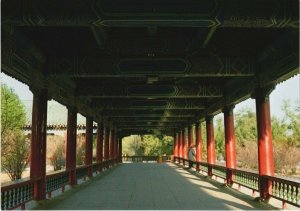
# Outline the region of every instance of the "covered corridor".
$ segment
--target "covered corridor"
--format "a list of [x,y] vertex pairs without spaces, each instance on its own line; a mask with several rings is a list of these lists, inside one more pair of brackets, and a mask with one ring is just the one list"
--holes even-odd
[[160,210],[164,209],[169,210],[177,209],[181,210],[190,209],[221,210],[234,209],[249,210],[253,209],[257,210],[270,209],[275,209],[264,203],[259,203],[253,200],[253,197],[248,196],[226,187],[221,184],[208,179],[203,176],[197,176],[190,172],[172,163],[165,163],[161,164],[151,163],[123,163],[109,170],[104,174],[100,174],[89,181],[60,195],[50,200],[44,201],[35,209],[48,209],[52,210],[57,209],[79,209],[83,210],[87,209],[98,210],[102,209],[123,210],[130,209],[149,210]]
[[[253,198],[245,201],[235,197],[224,188],[213,186],[170,164],[122,164],[122,139],[131,134],[172,136],[174,162],[187,163],[187,148],[196,144],[196,169],[204,169],[210,177],[218,176],[226,180],[228,186],[235,184],[249,187],[258,192],[260,199],[267,202],[271,197],[280,200],[284,209],[289,204],[300,207],[300,183],[276,177],[275,173],[269,96],[278,84],[299,73],[299,0],[254,2],[250,0],[229,2],[205,0],[199,1],[167,0],[163,1],[151,0],[103,0],[70,2],[66,0],[52,1],[30,1],[4,0],[2,4],[2,44],[1,71],[27,85],[33,94],[30,147],[30,178],[1,187],[1,209],[27,208],[26,203],[33,201],[46,204],[39,209],[228,209],[263,209],[262,205],[253,202]],[[237,169],[234,106],[250,97],[255,99],[256,111],[258,162],[258,172],[252,173]],[[48,111],[48,100],[54,100],[66,107],[68,111],[66,124],[65,151],[65,169],[51,174],[46,173],[47,119],[51,115]],[[224,141],[226,166],[217,166],[216,144],[214,132],[214,116],[224,112]],[[84,165],[76,164],[77,148],[78,113],[85,117]],[[64,190],[65,186],[76,186],[54,200],[46,200],[53,191],[60,189]],[[77,182],[87,176],[92,181],[76,187]],[[104,171],[109,174],[100,179],[92,175]],[[207,157],[202,153],[205,138]],[[206,131],[206,136],[202,138],[202,131]]]

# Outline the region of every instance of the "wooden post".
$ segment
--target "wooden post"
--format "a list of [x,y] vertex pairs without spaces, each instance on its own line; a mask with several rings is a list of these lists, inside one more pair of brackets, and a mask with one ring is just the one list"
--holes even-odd
[[101,163],[99,169],[98,169],[101,173],[102,169],[103,155],[103,140],[104,132],[104,128],[102,123],[98,123],[97,132],[97,137],[96,154],[96,159],[97,163]]
[[210,178],[213,174],[212,170],[212,166],[209,164],[214,164],[216,163],[215,148],[214,130],[213,120],[213,116],[207,116],[206,118],[206,122],[207,140],[207,154],[208,172],[208,176],[210,176]]
[[273,87],[269,88],[258,88],[255,90],[256,108],[257,121],[258,143],[258,159],[259,165],[260,187],[260,197],[265,200],[269,200],[272,186],[271,182],[261,176],[274,176],[274,157],[273,153],[272,134],[270,111],[269,95],[273,88]]
[[[109,160],[109,137],[110,129],[107,127],[105,127],[105,131],[104,138],[105,136],[104,143],[104,160],[107,161]],[[108,164],[106,161],[106,166],[104,167],[108,168]]]
[[92,163],[93,149],[92,151],[93,141],[93,121],[92,117],[86,117],[86,141],[85,158],[85,165],[88,166],[88,177],[92,177],[93,176]]
[[234,121],[233,110],[233,106],[229,107],[227,106],[223,109],[224,115],[224,120],[225,136],[225,140],[226,160],[226,181],[227,185],[231,186],[233,183],[233,174],[231,169],[236,167],[237,162],[236,159],[236,139],[234,131]]
[[188,147],[191,147],[193,144],[193,132],[191,124],[188,128]]
[[[196,139],[196,160],[197,162],[201,162],[202,160],[202,142],[201,129],[201,125],[198,121],[195,125]],[[197,165],[196,170],[199,171],[200,169],[199,163],[197,163]]]
[[74,185],[77,184],[76,173],[76,143],[77,123],[77,115],[76,108],[68,108],[68,112],[67,129],[67,134],[66,153],[66,170],[69,171],[69,181],[70,185]]
[[32,120],[32,128],[31,145],[30,178],[35,181],[34,184],[34,200],[42,200],[46,198],[46,144],[47,122],[47,109],[48,93],[47,89],[43,89],[32,93],[33,95]]
[[119,141],[118,139],[119,143],[118,147],[119,145],[119,152],[118,150],[119,154],[119,162],[122,163],[122,137],[119,137]]

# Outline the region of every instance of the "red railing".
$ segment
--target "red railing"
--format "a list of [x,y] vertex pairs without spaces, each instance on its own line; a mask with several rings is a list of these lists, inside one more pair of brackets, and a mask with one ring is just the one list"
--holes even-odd
[[[208,172],[208,167],[212,168],[213,175],[226,180],[226,172],[231,172],[233,176],[232,178],[232,182],[239,185],[239,186],[243,186],[250,189],[254,192],[259,192],[260,188],[260,184],[259,183],[260,179],[269,180],[272,184],[272,190],[269,194],[269,196],[277,199],[282,201],[282,207],[285,208],[287,203],[300,208],[300,182],[283,179],[278,177],[266,176],[259,176],[258,172],[253,172],[237,169],[226,168],[225,166],[215,165],[209,164],[205,162],[193,162],[193,165],[199,170],[204,172]],[[189,161],[186,159],[178,157],[174,157],[174,161],[180,163],[187,164]]]
[[[20,207],[23,211],[25,208],[25,203],[34,200],[34,183],[38,180],[33,180],[29,178],[26,178],[16,182],[10,182],[1,184],[1,209],[3,210],[14,209]],[[61,188],[63,193],[65,186],[69,184],[69,171],[61,170],[62,171],[51,172],[46,175],[46,192],[50,198],[52,192]],[[81,179],[85,179],[88,175],[88,168],[91,166],[78,166],[76,169],[76,174],[77,180]],[[114,158],[113,160],[103,161],[103,163],[95,163],[91,165],[97,168],[101,165],[107,168],[111,167],[117,162]]]

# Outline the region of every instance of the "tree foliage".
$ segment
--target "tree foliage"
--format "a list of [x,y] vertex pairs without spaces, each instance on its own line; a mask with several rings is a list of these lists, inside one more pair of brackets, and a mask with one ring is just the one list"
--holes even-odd
[[235,133],[238,145],[245,146],[247,141],[248,142],[251,141],[256,142],[257,138],[257,132],[256,115],[254,111],[253,111],[249,108],[245,108],[243,109],[235,115]]
[[12,89],[8,88],[8,86],[2,83],[1,88],[1,157],[2,161],[1,164],[2,170],[7,173],[12,180],[21,179],[22,174],[26,167],[29,161],[29,150],[30,148],[28,139],[25,139],[22,129],[25,123],[26,114],[24,106],[19,98]]
[[124,138],[123,145],[123,153],[130,156],[135,155],[143,155],[148,156],[165,155],[163,154],[169,155],[173,153],[173,138],[168,136],[154,135],[133,135],[128,137]]
[[76,154],[76,165],[82,165],[84,164],[85,154],[85,135],[81,134],[79,134],[77,135]]
[[220,158],[219,160],[222,158],[221,157],[225,158],[225,146],[224,142],[225,138],[224,125],[224,119],[221,117],[217,117],[219,118],[216,118],[214,127],[215,131],[215,142],[216,144],[217,158]]
[[17,94],[5,84],[2,84],[1,87],[1,141],[1,147],[4,151],[5,149],[9,143],[10,136],[16,131],[20,131],[24,125],[26,120],[26,117],[25,108]]

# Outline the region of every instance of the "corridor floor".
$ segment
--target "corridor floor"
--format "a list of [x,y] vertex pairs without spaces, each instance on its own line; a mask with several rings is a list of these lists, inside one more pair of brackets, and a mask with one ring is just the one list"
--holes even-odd
[[130,210],[134,209],[143,210],[173,210],[177,209],[182,210],[223,210],[234,209],[251,210],[274,209],[274,208],[262,203],[255,202],[252,197],[243,194],[223,186],[218,183],[209,181],[204,177],[198,177],[172,163],[155,164],[157,163],[123,163],[101,175],[97,176],[83,184],[79,185],[52,199],[44,202],[36,208],[40,210],[51,209],[61,209],[59,210],[70,209],[75,210],[77,209],[86,210],[90,209],[95,210],[120,210]]

